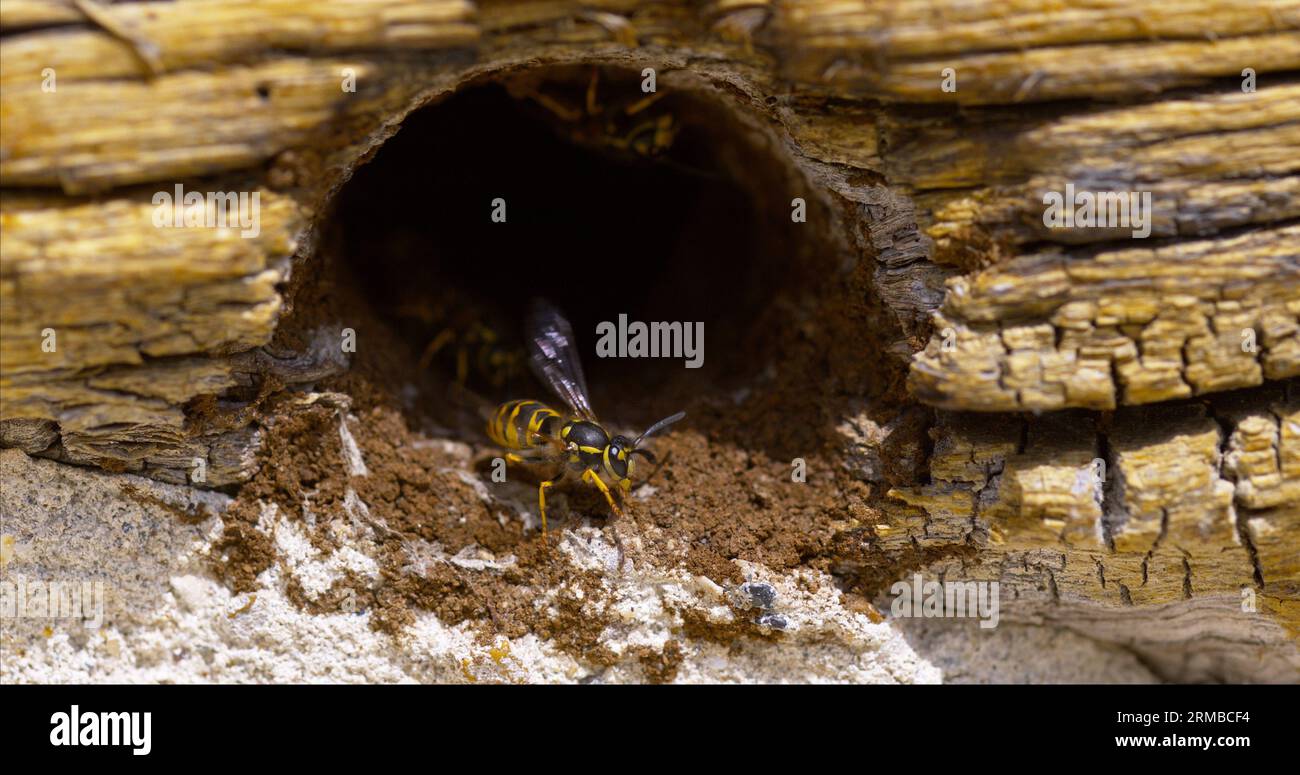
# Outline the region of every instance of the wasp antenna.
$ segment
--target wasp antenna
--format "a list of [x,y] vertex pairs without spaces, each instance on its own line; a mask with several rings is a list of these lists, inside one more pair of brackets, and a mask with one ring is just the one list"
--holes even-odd
[[660,420],[651,426],[638,437],[634,442],[632,446],[635,448],[646,438],[683,419],[687,414],[683,411]]

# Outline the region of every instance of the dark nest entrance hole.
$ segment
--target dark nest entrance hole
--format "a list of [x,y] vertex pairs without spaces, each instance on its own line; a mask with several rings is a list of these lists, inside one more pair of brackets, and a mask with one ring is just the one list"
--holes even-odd
[[[360,402],[399,406],[413,429],[483,445],[482,407],[529,396],[557,405],[555,397],[534,381],[523,359],[522,324],[529,299],[544,296],[566,313],[575,327],[595,409],[608,426],[630,430],[682,408],[691,413],[686,424],[709,439],[784,460],[827,453],[840,398],[880,393],[896,375],[884,366],[883,343],[869,341],[868,282],[843,233],[842,216],[804,180],[772,135],[752,127],[713,97],[675,91],[628,117],[623,107],[644,97],[639,73],[608,68],[551,68],[475,85],[409,116],[398,131],[346,183],[323,222],[320,253],[291,292],[291,314],[281,330],[302,332],[316,323],[355,328],[358,349],[349,374],[336,384]],[[596,325],[623,315],[630,321],[703,322],[703,367],[689,370],[682,358],[597,358]],[[654,158],[620,149],[619,139],[646,136],[637,126],[667,115],[673,123],[674,139]],[[791,201],[798,196],[807,202],[807,223],[793,223]],[[598,119],[592,121],[585,102],[595,72]],[[492,220],[497,199],[505,201],[505,223]]]

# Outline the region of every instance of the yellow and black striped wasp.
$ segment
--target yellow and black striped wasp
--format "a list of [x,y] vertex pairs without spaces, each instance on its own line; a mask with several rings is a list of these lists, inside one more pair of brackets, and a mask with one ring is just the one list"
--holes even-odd
[[622,513],[604,477],[611,479],[625,504],[631,489],[634,466],[633,456],[641,455],[654,465],[655,455],[639,446],[649,437],[684,418],[686,413],[680,412],[656,422],[634,440],[622,435],[611,435],[597,420],[590,404],[584,375],[570,324],[554,306],[542,300],[535,300],[529,310],[526,329],[530,365],[538,379],[549,387],[568,406],[566,415],[536,400],[513,400],[500,405],[488,423],[487,432],[493,442],[508,450],[507,461],[519,463],[563,463],[559,473],[540,483],[538,496],[544,542],[546,538],[546,492],[569,472],[580,472],[581,479],[602,491],[615,515],[621,519]]

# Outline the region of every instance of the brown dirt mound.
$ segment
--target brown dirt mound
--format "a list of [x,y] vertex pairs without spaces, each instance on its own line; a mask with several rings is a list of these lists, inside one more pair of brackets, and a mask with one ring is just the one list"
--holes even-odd
[[[314,387],[350,397],[353,434],[370,473],[350,478],[339,439],[337,406],[304,403],[302,391],[282,390],[258,406],[265,435],[260,472],[240,490],[214,561],[234,590],[243,591],[275,560],[270,539],[255,529],[263,501],[300,520],[308,507],[316,517],[311,539],[323,550],[338,548],[331,522],[349,519],[345,499],[350,486],[379,525],[380,581],[348,578],[316,601],[295,592],[303,605],[324,611],[356,605],[372,611],[374,627],[397,634],[418,610],[434,611],[445,624],[480,622],[484,636],[535,633],[596,664],[614,659],[598,642],[607,622],[594,612],[603,593],[600,576],[575,567],[522,524],[486,474],[492,456],[480,416],[499,399],[546,395],[536,384],[526,393],[480,397],[472,374],[466,390],[444,362],[418,368],[424,347],[439,325],[458,326],[467,304],[489,321],[518,321],[518,310],[491,294],[515,271],[514,265],[482,277],[458,274],[456,262],[427,263],[436,232],[395,237],[389,220],[350,216],[346,191],[324,231],[319,252],[297,270],[275,347],[304,350],[314,331],[351,327],[359,341],[348,370]],[[734,318],[711,326],[723,343],[713,371],[616,364],[589,367],[595,402],[636,425],[685,407],[689,419],[652,443],[665,462],[649,497],[637,500],[619,536],[641,538],[638,560],[664,567],[684,566],[725,586],[741,581],[737,558],[780,570],[806,566],[834,573],[854,569],[845,587],[870,585],[881,559],[871,548],[877,491],[842,467],[836,424],[854,397],[875,396],[882,422],[905,407],[901,367],[882,353],[898,335],[872,298],[866,260],[846,259],[846,246],[823,228],[809,227],[810,239],[774,280],[745,281],[745,303],[723,301],[740,268],[717,257],[712,271],[691,239],[680,240],[675,266],[699,266],[691,281],[706,286],[701,297]],[[589,521],[613,537],[607,506],[600,494],[571,479],[556,489],[553,530]],[[515,555],[517,563],[498,573],[469,573],[443,562],[412,573],[418,542],[438,543],[449,556],[474,545],[496,557]],[[758,159],[746,190],[759,201],[766,185],[804,186],[782,162]],[[416,165],[399,144],[387,166],[382,149],[370,183],[360,171],[352,183],[370,194],[399,170]],[[651,674],[668,679],[681,657],[666,652],[640,656]],[[582,589],[583,598],[561,596],[551,611],[538,609],[538,590]],[[674,294],[678,281],[669,276],[644,290],[644,300]],[[922,413],[909,431],[921,449],[929,416]],[[806,461],[807,482],[791,481],[794,457]],[[416,326],[402,309],[438,310]],[[758,634],[742,627],[714,634],[723,640]],[[510,477],[536,483],[539,472],[512,468]],[[645,287],[635,273],[611,288]],[[469,454],[435,442],[436,438],[469,445]],[[825,219],[853,219],[853,212],[824,212]],[[487,501],[465,475],[486,487]],[[769,240],[789,246],[789,234]],[[778,271],[768,263],[753,271]]]

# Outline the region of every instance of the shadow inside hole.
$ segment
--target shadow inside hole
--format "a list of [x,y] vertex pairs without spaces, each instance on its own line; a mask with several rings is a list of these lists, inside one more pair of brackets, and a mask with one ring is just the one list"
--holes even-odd
[[[791,228],[789,173],[775,160],[764,161],[729,131],[721,111],[685,96],[665,95],[654,110],[673,113],[681,129],[664,159],[652,160],[567,141],[567,124],[495,83],[469,89],[410,116],[370,162],[358,169],[337,200],[334,219],[351,272],[373,311],[420,355],[441,335],[451,337],[424,367],[453,382],[467,365],[466,385],[491,402],[530,396],[558,404],[519,361],[517,370],[492,363],[489,350],[522,357],[522,322],[530,299],[541,295],[554,301],[573,323],[596,412],[607,422],[637,427],[702,398],[729,396],[750,386],[782,356],[799,322],[792,311],[841,262],[824,249],[801,244],[818,227]],[[597,324],[618,321],[621,314],[631,321],[703,322],[703,367],[688,370],[684,358],[597,358]],[[603,78],[607,89],[634,88],[633,82],[615,75]],[[492,333],[492,347],[466,333],[478,327]],[[494,201],[504,200],[506,222],[493,222]],[[409,377],[417,383],[418,357],[411,357]],[[748,179],[732,180],[738,166]],[[568,79],[567,94],[579,93]]]

